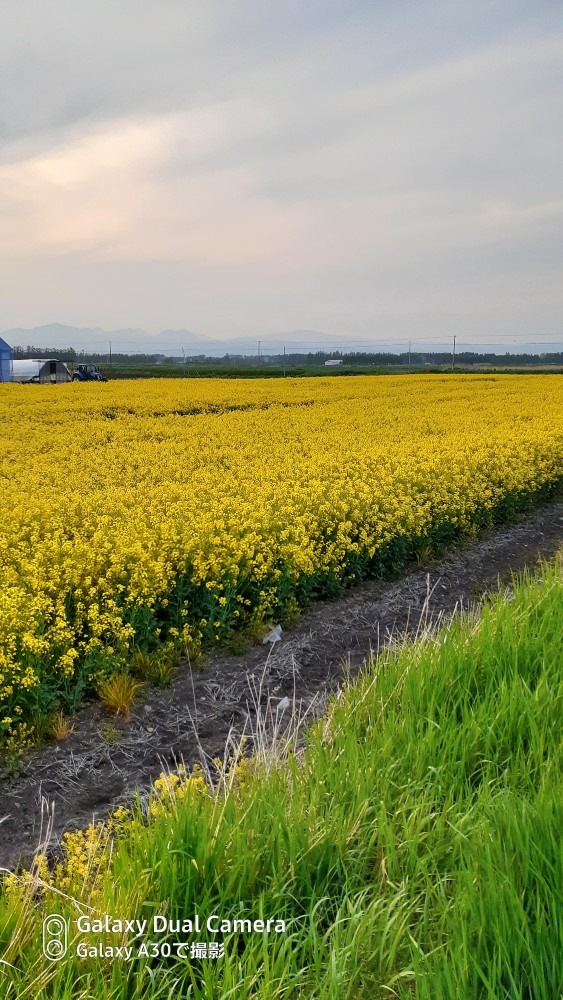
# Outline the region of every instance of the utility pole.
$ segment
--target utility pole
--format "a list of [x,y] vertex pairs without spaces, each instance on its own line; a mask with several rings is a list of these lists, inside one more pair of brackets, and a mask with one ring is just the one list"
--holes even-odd
[[284,344],[283,353],[284,358],[283,365],[283,375],[285,378],[286,374],[286,349]]
[[186,362],[185,355],[185,351],[184,347],[182,347],[183,361],[183,373],[185,378],[186,372],[186,366],[185,368]]
[[259,339],[258,344],[257,361],[258,367],[260,364],[260,349],[261,343]]
[[455,357],[456,341],[456,337],[454,334],[453,341],[452,362],[452,371],[454,371],[455,367]]
[[409,372],[411,369],[411,341],[409,341],[408,356],[408,366]]
[[109,343],[109,366],[112,367],[112,345],[110,340]]

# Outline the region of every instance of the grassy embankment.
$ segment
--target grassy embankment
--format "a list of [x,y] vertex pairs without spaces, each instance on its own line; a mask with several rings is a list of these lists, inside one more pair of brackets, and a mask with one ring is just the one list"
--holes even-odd
[[[279,757],[262,776],[244,760],[214,797],[202,792],[198,779],[184,782],[182,798],[170,791],[170,808],[164,809],[162,789],[148,822],[140,811],[118,828],[111,853],[103,853],[104,834],[90,855],[76,842],[68,848],[67,863],[50,880],[101,914],[130,919],[218,914],[223,918],[284,918],[286,934],[224,936],[199,933],[192,940],[224,940],[224,959],[78,960],[72,953],[80,939],[94,945],[98,938],[71,930],[69,955],[51,964],[41,956],[41,915],[57,910],[74,920],[79,908],[58,894],[14,888],[0,904],[0,955],[16,968],[4,967],[4,997],[58,1000],[89,997],[117,1000],[164,997],[367,1000],[390,997],[446,1000],[559,1000],[563,983],[563,827],[562,774],[563,677],[562,670],[563,574],[561,560],[544,571],[541,584],[524,578],[511,598],[496,597],[479,618],[467,619],[381,658],[331,706],[328,716],[310,731],[305,752]],[[106,943],[123,944],[121,936],[106,935]]]

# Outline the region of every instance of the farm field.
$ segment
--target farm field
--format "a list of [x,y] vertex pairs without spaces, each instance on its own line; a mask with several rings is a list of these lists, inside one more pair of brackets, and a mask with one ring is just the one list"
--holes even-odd
[[[50,863],[39,856],[31,872],[7,877],[0,899],[0,953],[7,964],[0,972],[7,1000],[30,996],[42,1000],[94,997],[101,1000],[161,1000],[174,996],[279,1000],[381,1000],[388,997],[451,1000],[559,1000],[563,984],[563,873],[561,852],[563,685],[560,642],[563,613],[563,564],[560,558],[542,568],[541,581],[524,575],[508,597],[500,593],[481,609],[380,657],[330,705],[327,714],[310,729],[305,747],[295,752],[289,747],[238,762],[211,791],[202,773],[168,775],[159,779],[146,809],[121,810],[108,824],[69,834],[63,852]],[[68,921],[68,951],[55,963],[41,953],[42,917],[54,912]],[[221,958],[175,951],[178,941],[212,943],[225,951]],[[178,931],[175,921],[200,916],[201,928]],[[259,921],[259,925],[234,925],[235,920]],[[117,921],[140,921],[128,930]]]
[[511,519],[535,500],[558,491],[563,473],[563,384],[558,376],[419,376],[406,377],[222,382],[139,381],[132,383],[56,387],[0,386],[0,487],[5,518],[0,531],[0,728],[5,746],[22,745],[55,709],[72,710],[86,693],[97,691],[106,678],[129,671],[135,649],[152,656],[160,650],[196,654],[201,645],[225,642],[242,629],[256,636],[264,625],[289,618],[304,604],[363,577],[399,572],[407,559],[439,551],[459,537],[475,534],[481,526]]
[[[409,368],[404,365],[379,365],[375,364],[357,365],[344,365],[338,368],[328,369],[324,366],[303,366],[289,365],[285,367],[275,364],[247,366],[239,365],[203,365],[191,363],[185,366],[179,364],[169,365],[100,364],[99,368],[103,375],[109,379],[186,378],[243,379],[286,378],[337,377],[367,375],[400,375],[440,373],[450,374],[451,363],[414,365]],[[456,374],[494,373],[545,374],[563,372],[563,366],[554,364],[530,365],[477,363],[469,364],[457,361],[455,367]]]

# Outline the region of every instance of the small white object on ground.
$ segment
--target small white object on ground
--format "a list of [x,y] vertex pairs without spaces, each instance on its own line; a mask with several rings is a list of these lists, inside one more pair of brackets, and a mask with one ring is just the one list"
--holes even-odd
[[282,712],[289,708],[290,704],[290,699],[286,696],[280,700],[276,708],[276,712]]
[[274,643],[281,640],[282,633],[282,629],[280,624],[278,624],[266,635],[262,641],[262,644],[270,643]]

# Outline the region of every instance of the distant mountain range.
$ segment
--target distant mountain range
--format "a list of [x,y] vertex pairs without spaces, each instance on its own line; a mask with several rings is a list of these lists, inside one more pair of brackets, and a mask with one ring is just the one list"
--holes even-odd
[[289,350],[303,349],[315,351],[324,349],[335,350],[348,348],[348,338],[340,338],[317,331],[301,330],[265,335],[261,339],[253,337],[216,339],[185,329],[167,329],[155,334],[136,328],[105,330],[101,328],[82,328],[56,323],[31,328],[14,328],[3,331],[1,335],[11,346],[66,347],[103,353],[109,350],[110,341],[114,352],[136,352],[181,355],[183,350],[187,355],[204,354],[211,356],[222,356],[226,353],[235,354],[245,354],[258,353],[259,348],[264,353],[283,350],[284,345]]
[[[397,353],[408,351],[408,341],[387,339],[380,335],[370,339],[335,335],[307,329],[266,333],[261,337],[243,337],[216,339],[185,329],[169,329],[153,334],[138,328],[127,328],[112,330],[76,327],[58,323],[54,323],[31,328],[11,328],[0,334],[12,346],[27,346],[82,349],[102,354],[108,352],[110,343],[114,353],[160,353],[167,356],[198,355],[221,357],[227,353],[247,355],[258,353],[259,347],[262,354],[281,353],[285,345],[287,352],[346,351],[378,351]],[[563,350],[563,337],[558,342],[554,338],[538,336],[538,342],[519,343],[511,338],[488,342],[481,340],[470,345],[465,341],[458,343],[458,350],[474,350],[483,353],[544,353]],[[447,351],[451,345],[445,338],[422,340],[412,338],[412,351]]]

